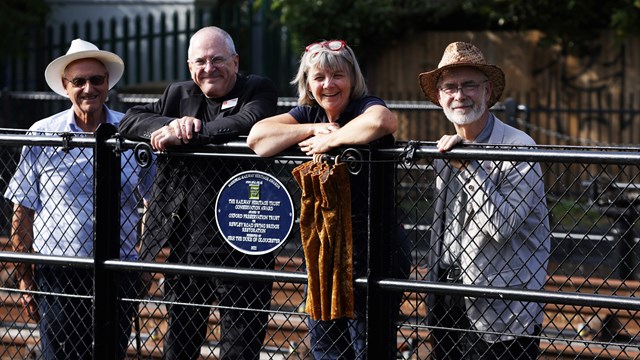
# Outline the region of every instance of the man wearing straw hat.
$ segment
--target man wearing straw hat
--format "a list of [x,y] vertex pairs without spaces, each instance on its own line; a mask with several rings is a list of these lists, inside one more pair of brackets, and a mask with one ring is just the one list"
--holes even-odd
[[[35,145],[24,147],[18,167],[4,196],[14,204],[11,239],[15,251],[74,257],[93,257],[93,150],[86,148],[67,148]],[[43,359],[94,359],[92,348],[92,317],[93,271],[89,269],[41,264],[37,264],[34,270],[30,264],[18,264],[16,270],[20,289],[25,291],[20,300],[34,320],[38,320]],[[123,114],[109,109],[105,104],[109,90],[120,80],[124,70],[123,61],[116,54],[98,49],[94,44],[75,38],[66,54],[52,61],[45,70],[46,80],[52,91],[71,100],[72,108],[36,122],[28,129],[28,134],[47,136],[68,133],[76,137],[90,136],[100,124],[107,123],[117,126]],[[127,260],[138,260],[135,246],[137,239],[136,227],[139,219],[134,191],[141,177],[130,150],[122,155],[120,258]],[[118,358],[124,358],[131,331],[132,319],[135,309],[133,303],[123,302],[118,321],[122,330],[117,334]],[[135,275],[121,274],[118,279],[118,297],[135,297]]]
[[[471,160],[467,161],[436,159],[434,163],[437,194],[429,260],[431,281],[515,289],[541,289],[546,279],[546,268],[550,249],[550,233],[540,164],[527,162]],[[491,298],[429,295],[428,299],[433,338],[433,356],[438,359],[535,359],[539,352],[539,333],[543,315],[543,305],[533,302],[500,300]],[[481,51],[471,43],[455,42],[447,46],[437,69],[419,74],[420,85],[427,99],[443,108],[444,113],[456,130],[456,135],[444,135],[436,144],[441,153],[466,143],[502,144],[509,146],[535,146],[535,142],[523,132],[505,124],[488,110],[499,100],[505,86],[505,75],[498,66],[487,64]]]

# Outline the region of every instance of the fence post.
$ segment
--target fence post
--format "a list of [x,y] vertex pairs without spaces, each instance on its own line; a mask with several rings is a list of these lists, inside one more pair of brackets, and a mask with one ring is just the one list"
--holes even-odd
[[505,122],[509,125],[516,128],[519,128],[517,122],[517,113],[518,109],[516,101],[512,98],[507,98],[504,103],[504,106]]
[[395,228],[396,214],[394,197],[395,193],[394,185],[395,167],[393,162],[378,161],[380,156],[375,149],[371,146],[369,170],[369,192],[368,197],[369,205],[369,271],[367,293],[367,350],[368,358],[395,359],[397,350],[396,337],[396,325],[393,321],[392,311],[397,313],[398,309],[393,297],[381,290],[375,283],[380,279],[392,277],[393,267],[392,255],[399,249],[394,249],[396,233]]
[[110,139],[116,132],[114,125],[102,123],[95,132],[96,142],[94,152],[94,292],[94,354],[95,358],[115,359],[118,347],[117,342],[119,331],[117,297],[117,288],[118,284],[115,279],[104,266],[104,261],[110,259],[118,259],[120,244],[119,238],[120,220],[119,212],[120,166],[119,157],[114,150],[106,145],[106,140]]
[[620,262],[618,267],[619,275],[622,280],[638,280],[637,270],[638,264],[635,251],[635,239],[634,225],[638,220],[638,211],[632,201],[619,200],[623,203],[617,206],[621,206],[620,213],[612,217],[614,222],[613,226],[620,238],[618,245],[620,249]]

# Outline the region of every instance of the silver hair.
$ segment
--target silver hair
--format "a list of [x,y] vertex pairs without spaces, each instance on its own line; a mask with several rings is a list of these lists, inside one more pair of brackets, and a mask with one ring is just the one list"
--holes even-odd
[[349,46],[345,45],[345,47],[338,51],[332,50],[322,47],[315,51],[305,51],[301,58],[299,68],[296,76],[290,83],[297,86],[298,94],[298,103],[302,105],[316,105],[317,103],[308,90],[308,81],[307,77],[310,69],[314,68],[333,71],[343,71],[350,76],[352,83],[352,87],[350,96],[350,100],[357,99],[367,95],[368,91],[365,80],[353,51]]
[[194,39],[207,34],[211,36],[222,36],[226,45],[227,49],[231,55],[236,55],[235,45],[233,40],[231,36],[224,30],[218,27],[212,26],[201,28],[201,29],[194,33],[190,39],[188,52],[188,56],[190,57],[192,50]]

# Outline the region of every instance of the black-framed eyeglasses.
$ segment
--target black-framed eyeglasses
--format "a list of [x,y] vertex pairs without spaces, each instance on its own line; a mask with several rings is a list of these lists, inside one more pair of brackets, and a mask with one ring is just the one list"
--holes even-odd
[[219,68],[225,65],[226,63],[233,55],[228,57],[218,56],[207,58],[198,58],[193,60],[189,60],[190,63],[198,69],[204,68],[208,64],[209,64],[217,68]]
[[327,40],[329,41],[318,42],[310,44],[305,48],[305,52],[315,52],[323,48],[333,51],[339,51],[343,49],[348,44],[343,40]]
[[77,77],[72,79],[68,79],[64,77],[62,78],[64,79],[70,83],[71,83],[73,87],[77,88],[81,88],[85,87],[86,83],[88,82],[93,86],[98,86],[104,84],[105,80],[107,76],[105,75],[95,75],[88,78]]
[[476,94],[481,85],[487,82],[489,80],[485,80],[479,83],[473,82],[465,82],[459,86],[454,84],[446,84],[438,89],[447,95],[452,96],[456,95],[461,90],[463,94],[468,96]]

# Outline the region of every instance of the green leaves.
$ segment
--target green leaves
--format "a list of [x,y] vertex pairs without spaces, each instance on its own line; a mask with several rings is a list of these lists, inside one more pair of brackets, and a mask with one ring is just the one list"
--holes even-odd
[[374,54],[390,42],[412,33],[433,30],[494,30],[517,31],[540,30],[544,35],[541,45],[552,46],[559,45],[567,52],[584,50],[601,31],[612,29],[621,41],[627,37],[640,34],[640,0],[569,0],[565,1],[549,0],[429,0],[272,0],[272,9],[281,11],[280,21],[287,26],[295,39],[294,48],[301,51],[306,44],[321,39],[338,38],[345,39],[361,57]]
[[34,27],[39,27],[44,28],[45,22],[45,18],[49,11],[48,7],[43,0],[2,0],[0,3],[0,38],[4,39],[0,43],[0,63],[7,54],[20,55],[20,52],[25,49],[24,44],[30,40],[27,35],[27,30]]

